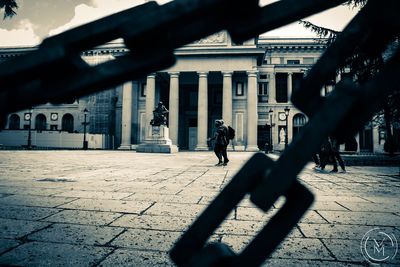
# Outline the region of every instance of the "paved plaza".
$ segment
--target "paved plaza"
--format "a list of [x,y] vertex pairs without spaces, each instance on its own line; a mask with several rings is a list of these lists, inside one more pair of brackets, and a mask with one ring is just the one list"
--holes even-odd
[[[173,266],[168,256],[168,251],[176,240],[221,189],[233,176],[253,153],[241,152],[230,153],[230,164],[224,167],[215,167],[216,160],[212,152],[182,152],[175,154],[146,154],[124,151],[0,151],[0,265],[41,266]],[[268,266],[369,266],[361,251],[360,245],[364,234],[377,227],[390,236],[400,239],[400,188],[399,167],[348,167],[348,173],[321,173],[313,171],[310,163],[298,177],[316,196],[316,202],[267,262]],[[229,244],[237,253],[243,248],[280,206],[282,201],[278,201],[272,210],[264,214],[247,199],[239,204],[220,228],[216,231],[210,240]],[[400,265],[400,253],[382,266]],[[394,252],[386,247],[386,253]]]

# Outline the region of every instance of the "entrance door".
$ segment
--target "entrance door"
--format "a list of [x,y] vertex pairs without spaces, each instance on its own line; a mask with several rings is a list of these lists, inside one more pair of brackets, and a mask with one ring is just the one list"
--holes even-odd
[[370,128],[366,128],[363,130],[361,130],[359,135],[360,149],[361,152],[372,152],[373,150],[372,131],[372,129]]
[[189,144],[188,146],[189,150],[195,150],[197,143],[197,127],[189,127],[189,137],[188,135]]
[[257,131],[258,136],[257,140],[258,148],[263,151],[266,149],[270,150],[271,141],[270,138],[270,134],[271,134],[269,125],[258,125],[258,133]]

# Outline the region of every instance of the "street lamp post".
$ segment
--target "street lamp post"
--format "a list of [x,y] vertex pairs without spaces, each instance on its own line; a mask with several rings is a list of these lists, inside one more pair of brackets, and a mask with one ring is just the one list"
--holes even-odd
[[86,139],[86,128],[89,123],[87,121],[87,115],[89,111],[85,108],[83,112],[84,112],[84,122],[82,123],[84,126],[84,133],[83,146],[83,150],[87,150],[88,148],[88,141]]
[[269,111],[270,119],[270,150],[272,153],[273,149],[273,141],[272,136],[273,138],[272,134],[273,120],[273,112],[272,107]]
[[29,121],[28,136],[27,145],[27,149],[30,150],[32,149],[31,136],[31,130],[32,118],[33,110],[31,107],[29,110]]
[[285,142],[285,149],[287,148],[288,144],[288,118],[290,110],[289,107],[287,107],[283,110],[285,111],[286,121],[286,127]]

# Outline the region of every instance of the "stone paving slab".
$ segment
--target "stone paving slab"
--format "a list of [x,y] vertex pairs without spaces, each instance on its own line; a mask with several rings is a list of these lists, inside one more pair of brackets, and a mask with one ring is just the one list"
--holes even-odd
[[59,193],[57,193],[53,196],[62,197],[85,198],[90,199],[114,199],[119,200],[128,197],[132,195],[132,193],[127,193],[98,191],[86,191],[72,190],[74,191],[70,191]]
[[194,204],[198,204],[199,202],[202,198],[201,196],[183,195],[158,194],[136,193],[124,198],[123,199],[123,200],[134,201],[151,201],[165,203],[181,203]]
[[67,223],[75,224],[92,225],[107,225],[111,223],[115,220],[124,214],[112,212],[87,211],[81,210],[63,210],[58,213],[41,220],[46,222]]
[[43,222],[38,222],[22,220],[6,219],[0,219],[0,238],[7,238],[18,239],[23,237],[33,232],[44,228],[50,225],[49,223]]
[[[367,231],[371,230],[371,226],[362,225],[358,225],[355,228],[354,225],[325,224],[312,224],[300,223],[299,228],[304,235],[309,238],[339,239],[358,240],[360,242],[364,235]],[[396,236],[400,236],[400,230],[393,227],[379,227],[385,232],[394,234]]]
[[57,193],[62,192],[62,189],[44,188],[39,188],[19,187],[8,187],[2,186],[1,188],[0,186],[0,191],[1,193],[10,194],[29,195],[44,196],[51,196]]
[[0,205],[18,205],[22,206],[39,207],[56,207],[70,202],[76,199],[76,198],[54,197],[39,196],[21,195],[13,195],[3,198],[0,199]]
[[188,228],[188,226],[192,223],[193,219],[188,217],[164,216],[142,215],[138,215],[126,214],[114,221],[111,225],[112,226],[141,229],[173,231],[183,231]]
[[118,266],[122,267],[129,266],[141,266],[145,267],[162,266],[164,267],[175,266],[172,261],[171,261],[167,252],[148,251],[144,251],[121,249],[117,249],[103,261],[101,263],[99,266],[104,267],[113,267]]
[[[257,233],[266,225],[267,221],[264,222],[260,221],[253,222],[253,221],[226,220],[225,220],[220,227],[216,230],[215,234],[230,235],[242,235],[253,236]],[[302,233],[296,228],[294,228],[288,236],[291,237],[303,237]]]
[[33,220],[39,220],[47,217],[57,213],[61,211],[60,209],[52,208],[33,207],[21,206],[4,205],[0,205],[0,218],[14,219]]
[[129,229],[116,238],[111,244],[111,245],[119,247],[135,249],[143,249],[159,251],[169,251],[178,238],[182,235],[182,232],[162,231],[153,230],[135,229]]
[[[287,238],[284,242],[280,244],[278,248],[271,256],[273,258],[300,259],[315,259],[334,260],[334,259],[322,242],[318,239],[292,238]],[[241,251],[251,240],[250,236],[224,235],[221,241],[227,244],[237,253]]]
[[[364,258],[360,252],[361,251],[360,244],[360,240],[348,240],[330,239],[328,240],[322,240],[326,245],[330,251],[334,254],[335,258],[341,261],[356,262],[360,262],[368,265],[368,261]],[[396,256],[396,258],[387,262],[387,264],[393,265],[400,265],[400,258]],[[392,254],[387,249],[385,253]],[[375,266],[372,263],[371,266]]]
[[20,245],[20,242],[12,239],[4,239],[0,238],[0,254],[1,254],[11,249]]
[[0,256],[0,265],[34,266],[61,266],[59,267],[68,266],[93,266],[114,250],[112,248],[89,246],[84,246],[65,244],[61,244],[41,242],[28,242]]
[[114,212],[134,213],[138,214],[148,209],[152,204],[152,202],[127,201],[121,200],[113,200],[95,199],[97,200],[89,199],[79,199],[64,205],[58,207],[66,209],[89,210],[97,211]]
[[364,225],[377,226],[400,226],[400,216],[390,213],[378,212],[354,212],[346,211],[348,212],[334,211],[318,211],[325,219],[331,223],[336,224]]
[[353,263],[339,262],[331,260],[332,261],[314,260],[307,260],[287,259],[269,259],[261,266],[264,267],[283,267],[281,266],[289,267],[299,267],[297,266],[306,267],[322,266],[339,267],[356,267],[365,266],[358,263]]
[[[156,203],[144,213],[147,215],[166,216],[188,217],[192,218],[196,217],[208,206],[204,205],[194,204],[186,205],[188,204],[168,203]],[[233,217],[233,212],[227,217]]]
[[100,226],[74,225],[70,224],[54,224],[49,227],[40,231],[34,233],[27,236],[28,240],[38,241],[59,243],[63,243],[83,245],[104,245],[110,241],[123,232],[123,228]]

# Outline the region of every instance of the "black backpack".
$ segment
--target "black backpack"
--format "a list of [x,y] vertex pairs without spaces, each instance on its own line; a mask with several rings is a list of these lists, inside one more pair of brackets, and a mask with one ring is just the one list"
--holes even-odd
[[230,126],[228,126],[228,138],[231,140],[235,138],[235,130]]

